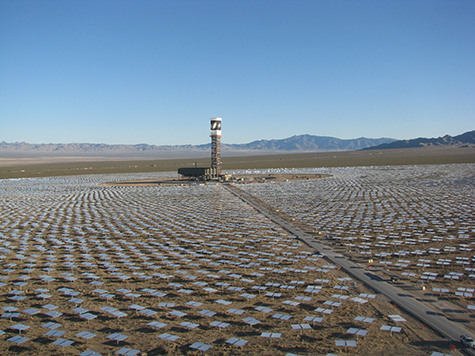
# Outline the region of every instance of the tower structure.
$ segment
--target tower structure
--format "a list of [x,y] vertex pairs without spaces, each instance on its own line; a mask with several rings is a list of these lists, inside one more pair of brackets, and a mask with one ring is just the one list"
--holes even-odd
[[217,117],[215,118],[211,118],[211,129],[210,133],[211,141],[211,168],[215,170],[217,176],[216,178],[220,176],[221,174],[220,143],[221,139],[221,125],[222,119]]

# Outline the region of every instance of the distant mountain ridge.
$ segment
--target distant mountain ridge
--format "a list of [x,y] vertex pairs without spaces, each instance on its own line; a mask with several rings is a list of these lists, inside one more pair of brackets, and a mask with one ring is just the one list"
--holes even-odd
[[393,142],[396,140],[389,138],[383,138],[375,139],[362,137],[354,139],[339,139],[334,137],[307,135],[309,134],[294,136],[284,139],[260,140],[245,144],[238,144],[226,145],[227,149],[244,150],[273,150],[296,151],[328,151],[351,150],[357,150],[372,146]]
[[442,146],[454,146],[467,147],[475,145],[475,130],[464,133],[453,137],[449,135],[444,136],[436,138],[419,138],[407,140],[399,140],[391,142],[381,144],[376,146],[366,147],[367,150],[372,149],[380,149],[415,148],[419,147]]
[[[84,156],[107,155],[115,156],[126,155],[157,155],[180,154],[206,152],[210,150],[210,144],[194,145],[163,145],[163,146],[144,144],[127,145],[121,144],[110,145],[106,144],[77,143],[59,144],[33,144],[22,142],[9,143],[0,141],[0,154],[27,154],[51,156],[71,156],[80,155]],[[357,150],[386,143],[390,143],[396,140],[389,138],[381,138],[375,139],[362,137],[355,139],[340,139],[333,137],[307,135],[291,136],[285,139],[259,140],[244,144],[230,144],[222,143],[221,148],[223,152],[235,153],[282,152],[340,151],[347,150]]]
[[130,151],[142,152],[153,151],[164,151],[178,149],[192,149],[197,146],[190,145],[160,146],[145,144],[125,145],[127,144],[106,144],[80,143],[56,144],[52,143],[44,144],[32,144],[23,142],[8,143],[4,141],[0,143],[0,152],[11,152],[16,151],[46,153],[95,153],[110,153]]
[[[475,130],[452,137],[448,135],[436,138],[419,138],[407,140],[397,140],[389,138],[379,138],[375,139],[362,137],[354,139],[341,139],[333,137],[308,135],[297,135],[283,139],[259,140],[243,144],[232,144],[222,143],[222,152],[231,155],[287,153],[335,151],[345,151],[367,149],[411,148],[437,146],[457,146],[462,147],[475,146]],[[22,142],[9,143],[0,141],[0,155],[5,156],[86,156],[90,157],[101,156],[120,157],[124,156],[137,157],[163,157],[206,156],[210,150],[210,144],[194,145],[160,145],[138,144],[133,145],[119,144],[106,144],[80,143],[56,144],[52,143],[44,144],[33,144]]]

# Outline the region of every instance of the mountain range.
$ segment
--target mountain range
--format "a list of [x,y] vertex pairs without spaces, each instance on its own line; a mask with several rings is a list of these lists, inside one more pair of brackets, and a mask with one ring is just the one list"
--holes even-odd
[[[397,140],[389,138],[371,138],[341,139],[333,137],[308,135],[298,135],[283,139],[259,140],[244,144],[233,144],[221,143],[221,150],[224,155],[256,155],[260,154],[338,151],[344,151],[368,149],[408,148],[430,146],[475,146],[475,131],[470,131],[454,137],[447,135],[437,138],[420,138],[408,140]],[[57,144],[53,143],[43,144],[33,144],[22,142],[9,143],[0,141],[0,156],[6,157],[65,156],[72,157],[76,156],[85,157],[153,157],[160,158],[183,157],[196,157],[209,155],[210,144],[194,145],[160,145],[138,144],[133,145],[117,144],[112,145],[106,144],[79,143]]]
[[467,147],[475,145],[475,130],[472,131],[469,131],[459,135],[455,136],[446,135],[441,137],[435,138],[419,138],[407,140],[399,140],[391,142],[383,143],[379,145],[363,148],[366,149],[386,149],[409,148],[443,146],[452,146]]
[[389,143],[396,140],[389,138],[383,138],[375,139],[362,137],[354,139],[340,139],[333,137],[306,135],[300,135],[283,139],[265,140],[254,141],[246,144],[238,144],[226,145],[224,149],[233,150],[258,150],[299,151],[338,151],[357,150],[385,143]]
[[[54,143],[42,144],[33,144],[22,142],[9,143],[0,141],[0,155],[19,156],[31,155],[36,156],[167,156],[196,156],[202,153],[206,155],[210,148],[210,144],[194,145],[161,145],[137,144],[133,145],[117,144],[112,145],[106,144],[77,143],[59,144]],[[265,140],[259,140],[244,144],[233,144],[221,143],[221,152],[231,155],[275,153],[282,152],[305,152],[357,150],[369,147],[393,142],[395,139],[385,138],[374,139],[362,137],[355,139],[340,139],[333,137],[306,135],[299,135],[283,139]]]

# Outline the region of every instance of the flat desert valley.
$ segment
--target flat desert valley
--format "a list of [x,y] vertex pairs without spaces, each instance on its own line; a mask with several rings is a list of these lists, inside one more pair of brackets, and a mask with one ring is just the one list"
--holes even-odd
[[[35,167],[37,174],[0,180],[0,354],[5,355],[240,355],[462,355],[462,345],[435,331],[382,294],[370,288],[232,193],[221,184],[204,184],[165,186],[117,186],[114,182],[158,179],[176,176],[176,168],[156,169],[159,162],[139,161],[124,173],[98,171],[103,162],[87,162],[89,172],[73,172],[80,162]],[[333,167],[316,164],[291,168],[276,166],[282,157],[273,156],[274,162],[263,161],[259,167],[240,167],[237,158],[228,172],[238,174],[320,174],[323,178],[234,185],[238,189],[312,237],[411,297],[431,306],[434,311],[473,336],[475,328],[475,239],[474,206],[475,166],[473,162],[421,162],[407,155],[414,163],[387,164]],[[27,173],[34,165],[3,165],[1,174],[16,172]],[[135,166],[148,165],[151,171],[134,172]],[[331,155],[344,155],[346,162],[351,158],[350,152]],[[49,174],[54,170],[68,174]]]

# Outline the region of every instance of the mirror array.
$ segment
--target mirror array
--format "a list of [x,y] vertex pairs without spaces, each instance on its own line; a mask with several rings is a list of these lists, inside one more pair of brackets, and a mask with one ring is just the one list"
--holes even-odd
[[[39,355],[59,353],[83,355],[119,354],[124,355],[172,353],[179,354],[209,354],[238,353],[280,355],[311,355],[350,352],[364,354],[402,345],[409,337],[405,322],[410,317],[397,315],[389,304],[352,280],[347,275],[285,231],[217,185],[157,187],[106,187],[98,184],[107,181],[156,178],[153,174],[132,175],[98,175],[0,181],[0,317],[0,336],[3,348],[12,354],[34,352]],[[287,181],[285,185],[271,185],[277,197],[286,190],[304,200],[306,195],[292,191],[293,183]],[[277,204],[261,185],[244,187],[261,198]],[[288,205],[303,221],[309,214],[298,213],[298,201]],[[301,188],[310,193],[315,182],[302,182]],[[463,227],[472,228],[459,221],[455,228],[470,235]],[[347,172],[343,172],[339,181],[344,182]]]
[[370,263],[395,273],[399,277],[440,289],[450,283],[452,287],[444,293],[450,293],[453,299],[466,306],[464,299],[474,297],[474,288],[463,289],[475,283],[475,211],[474,198],[475,168],[473,164],[441,165],[342,169],[333,171],[333,178],[308,181],[304,184],[297,182],[290,182],[261,185],[246,185],[241,188],[277,209],[306,224],[316,232],[342,247],[342,251],[359,262]]

